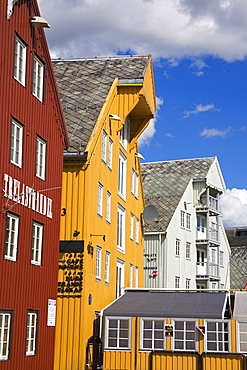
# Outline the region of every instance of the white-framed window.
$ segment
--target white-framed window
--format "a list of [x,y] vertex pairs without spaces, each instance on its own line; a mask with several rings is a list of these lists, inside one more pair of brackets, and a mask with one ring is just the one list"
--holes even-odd
[[106,251],[105,256],[105,283],[108,284],[109,284],[110,272],[110,252],[108,251]]
[[173,342],[173,348],[174,350],[195,351],[197,350],[197,341],[196,320],[173,320],[174,331]]
[[138,287],[139,279],[139,269],[136,265],[135,268],[135,287],[137,288]]
[[211,258],[212,264],[216,264],[216,249],[212,248],[211,251]]
[[223,267],[224,267],[224,252],[222,251],[220,251],[220,266]]
[[108,349],[125,349],[130,350],[131,346],[131,318],[128,318],[106,317],[106,336],[105,341],[107,350]]
[[46,148],[47,144],[41,137],[37,136],[36,145],[36,176],[43,180],[45,180],[46,166]]
[[110,225],[111,221],[111,194],[108,190],[106,196],[106,220]]
[[165,348],[165,320],[163,319],[157,319],[141,318],[141,334],[140,349],[143,350],[164,350]]
[[102,248],[100,246],[96,246],[96,280],[101,280],[101,276],[102,262]]
[[190,290],[188,289],[190,289],[190,284],[191,280],[188,278],[186,278],[186,289]]
[[191,228],[191,214],[187,213],[186,214],[186,227],[189,231]]
[[247,321],[238,321],[237,324],[237,342],[238,352],[241,353],[247,353]]
[[31,264],[39,265],[40,267],[41,263],[42,248],[43,232],[43,225],[40,224],[36,222],[33,222],[32,229],[32,241],[31,260]]
[[8,260],[15,261],[17,260],[17,249],[18,239],[19,221],[19,217],[15,215],[8,213],[7,212],[6,219],[6,224],[5,245],[5,249],[4,258]]
[[176,239],[175,252],[175,254],[176,256],[180,256],[180,239]]
[[175,288],[179,288],[180,286],[180,277],[176,276],[175,277]]
[[27,50],[27,46],[17,35],[15,38],[15,45],[14,64],[14,78],[20,83],[24,86],[25,86],[26,74],[26,62]]
[[124,208],[119,204],[118,203],[117,220],[117,249],[122,252],[124,253],[125,251],[125,220],[126,212]]
[[205,218],[202,216],[197,215],[197,231],[204,233],[205,231]]
[[32,92],[34,96],[42,102],[43,100],[44,80],[44,64],[35,54],[33,62],[33,77]]
[[133,242],[134,238],[134,216],[131,212],[130,217],[130,240],[132,240]]
[[187,242],[186,243],[186,258],[189,259],[191,258],[191,243]]
[[139,226],[140,222],[139,219],[136,218],[136,244],[139,244]]
[[101,158],[104,163],[106,163],[107,157],[107,138],[108,136],[105,130],[103,130],[102,133],[102,145]]
[[98,195],[97,212],[98,216],[102,217],[103,215],[103,191],[104,187],[99,181],[98,184]]
[[107,164],[109,169],[112,170],[112,164],[113,148],[113,141],[109,136],[108,139],[108,160]]
[[37,312],[33,312],[33,311],[27,313],[27,321],[26,340],[26,356],[30,356],[35,355],[36,351],[36,342],[37,322],[38,316]]
[[183,228],[185,228],[185,212],[183,211],[181,211],[180,216],[180,226]]
[[11,125],[11,133],[10,154],[10,162],[15,165],[21,168],[22,167],[23,147],[23,130],[24,130],[22,125],[13,119],[12,118]]
[[217,287],[217,285],[214,281],[212,284],[212,289],[216,289]]
[[125,262],[122,260],[118,258],[117,259],[117,264],[116,269],[117,267],[116,274],[116,299],[124,293],[124,278]]
[[126,196],[126,172],[127,160],[124,154],[123,154],[121,150],[119,154],[118,173],[118,193],[124,200]]
[[139,177],[135,170],[132,168],[131,186],[131,191],[132,195],[133,195],[138,199],[139,180]]
[[128,116],[125,120],[125,122],[121,130],[120,131],[120,144],[125,148],[123,149],[127,150],[127,146],[130,141],[130,117]]
[[11,313],[7,312],[1,312],[0,310],[0,360],[8,360],[9,356],[9,345],[10,339],[11,321]]
[[213,351],[214,352],[226,352],[230,351],[229,338],[230,338],[229,327],[229,321],[224,320],[220,321],[214,321],[208,320],[207,322],[206,320],[205,337],[205,352]]
[[132,288],[133,286],[133,264],[130,264],[129,271],[129,287]]

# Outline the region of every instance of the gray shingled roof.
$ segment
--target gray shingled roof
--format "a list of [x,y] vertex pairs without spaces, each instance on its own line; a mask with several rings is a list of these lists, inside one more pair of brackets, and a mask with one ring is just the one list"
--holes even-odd
[[190,180],[195,179],[206,178],[210,167],[213,163],[214,157],[205,158],[182,160],[166,161],[162,162],[144,163],[141,165],[144,190],[145,203],[146,205],[153,204],[158,209],[159,215],[159,223],[156,225],[145,226],[145,232],[150,231],[164,231],[166,230],[182,196]]
[[247,283],[247,247],[233,247],[235,248],[231,248],[230,265],[230,288],[233,289],[243,289]]
[[98,117],[111,87],[116,78],[127,80],[143,79],[149,60],[150,56],[121,56],[107,58],[54,60],[52,61],[62,104],[71,146],[68,151],[73,152],[84,152]]

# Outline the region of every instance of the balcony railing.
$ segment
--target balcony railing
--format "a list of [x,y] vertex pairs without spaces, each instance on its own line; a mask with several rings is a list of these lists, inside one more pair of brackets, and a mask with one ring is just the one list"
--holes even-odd
[[218,211],[218,199],[211,196],[208,197],[208,205],[207,203],[207,199],[206,195],[205,195],[201,196],[201,198],[200,205],[198,206],[207,207]]
[[196,239],[199,240],[212,240],[216,242],[219,242],[219,231],[215,228],[210,227],[208,230],[208,234],[207,232],[207,228],[205,227],[197,227],[196,230],[197,231],[196,235]]
[[217,277],[218,275],[218,265],[214,263],[209,263],[208,266],[208,273],[207,270],[207,262],[197,262],[197,265],[196,274],[199,275],[203,276],[208,275]]
[[209,275],[214,276],[218,276],[218,265],[214,263],[209,263]]

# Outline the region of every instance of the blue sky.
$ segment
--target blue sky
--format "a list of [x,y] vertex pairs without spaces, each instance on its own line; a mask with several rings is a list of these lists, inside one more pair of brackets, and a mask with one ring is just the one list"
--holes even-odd
[[224,226],[247,226],[247,176],[246,165],[247,111],[246,105],[247,99],[247,39],[246,35],[247,23],[247,0],[93,0],[39,0],[41,14],[52,27],[46,33],[52,57],[57,58],[108,56],[121,54],[152,55],[153,60],[158,112],[142,137],[140,143],[140,151],[147,161],[154,161],[217,156],[222,170],[227,189],[221,201]]

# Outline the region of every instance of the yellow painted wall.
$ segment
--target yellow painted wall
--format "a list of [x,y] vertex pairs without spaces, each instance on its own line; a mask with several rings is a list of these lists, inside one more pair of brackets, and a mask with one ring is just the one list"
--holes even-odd
[[[129,287],[129,274],[130,264],[138,268],[139,273],[138,286],[143,287],[143,230],[141,226],[141,216],[144,206],[143,192],[141,186],[140,166],[139,159],[134,156],[137,151],[137,137],[133,138],[126,151],[119,142],[119,132],[125,119],[133,110],[139,102],[140,94],[146,93],[151,103],[151,109],[155,107],[151,65],[147,71],[148,79],[145,83],[145,88],[140,84],[124,86],[118,86],[118,80],[115,81],[99,117],[86,149],[88,153],[87,160],[70,158],[65,160],[64,165],[62,192],[62,206],[65,210],[65,215],[61,217],[60,240],[84,240],[84,253],[60,253],[58,283],[58,288],[55,357],[54,370],[85,369],[86,345],[89,337],[93,335],[93,324],[95,312],[102,309],[116,298],[116,262],[118,258],[125,262],[125,272],[124,283],[125,287]],[[124,254],[117,250],[117,212],[118,202],[126,209],[126,232],[125,236],[126,244]],[[126,200],[123,200],[118,194],[118,161],[120,148],[127,158]],[[102,129],[113,141],[112,171],[101,159],[102,146]],[[139,235],[139,245],[134,241],[130,240],[130,213],[140,220]],[[137,123],[142,131],[147,125],[150,118],[150,107],[138,106],[138,113],[142,113]],[[96,245],[102,247],[102,258],[101,281],[96,281]],[[131,193],[131,179],[132,167],[139,175],[139,185],[138,200]],[[102,217],[97,216],[98,181],[104,186],[103,193],[103,208]],[[110,251],[110,275],[109,284],[104,283],[104,268],[106,251]],[[106,223],[106,195],[107,189],[111,194],[111,223]],[[124,354],[124,361],[126,368],[133,365],[133,360],[129,354]],[[122,118],[122,122],[109,119],[109,114],[115,114]],[[116,354],[116,360],[111,353],[111,362],[119,361],[122,354]],[[87,251],[88,244],[93,248],[93,255]],[[73,239],[73,233],[76,229],[80,234]],[[76,288],[76,281],[82,283]],[[91,304],[89,304],[89,294],[91,298]],[[105,241],[101,236],[105,234]],[[81,276],[83,280],[76,280]]]

